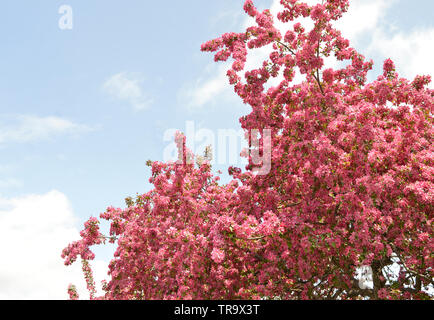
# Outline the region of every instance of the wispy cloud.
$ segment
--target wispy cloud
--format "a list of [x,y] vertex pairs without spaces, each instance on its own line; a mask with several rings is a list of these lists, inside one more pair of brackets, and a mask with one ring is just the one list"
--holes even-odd
[[[79,293],[86,297],[86,285],[82,275],[80,262],[68,267],[64,266],[63,262],[60,256],[63,248],[72,241],[79,239],[79,233],[75,226],[75,217],[68,199],[63,193],[55,190],[41,195],[29,195],[16,198],[0,198],[0,224],[2,228],[0,235],[0,240],[2,251],[2,256],[0,266],[0,299],[67,299],[67,285],[72,282],[77,286]],[[107,270],[107,263],[101,260],[92,262],[98,287]]]
[[344,14],[344,16],[335,23],[336,28],[341,31],[344,37],[350,40],[352,46],[356,46],[362,37],[368,35],[372,36],[372,32],[379,28],[380,26],[385,24],[386,19],[385,18],[389,8],[393,6],[398,0],[354,0],[350,2],[350,6],[348,12]]
[[215,104],[218,100],[215,98],[229,97],[232,92],[231,87],[228,82],[226,74],[229,64],[227,63],[222,63],[218,65],[208,65],[204,75],[195,82],[184,85],[178,93],[178,98],[191,110],[200,109],[206,105]]
[[215,27],[218,25],[224,25],[226,29],[227,28],[234,28],[238,27],[239,21],[241,21],[244,16],[244,12],[240,10],[242,5],[240,1],[239,5],[235,6],[230,9],[216,13],[209,21],[211,26]]
[[30,115],[2,116],[0,114],[0,144],[11,143],[23,143],[32,141],[48,139],[61,134],[70,134],[74,135],[94,130],[95,129],[85,125],[78,124],[66,119],[54,116],[42,117]]
[[103,90],[112,97],[119,100],[127,102],[130,105],[136,110],[141,110],[145,109],[149,107],[153,104],[153,99],[147,95],[144,91],[142,87],[143,83],[143,78],[140,74],[136,73],[131,73],[121,72],[110,77],[104,82],[103,86]]
[[[199,109],[207,105],[212,105],[219,101],[223,98],[227,100],[235,95],[232,88],[229,84],[226,73],[230,66],[229,62],[217,64],[211,61],[205,69],[204,73],[196,82],[188,84],[181,89],[178,95],[187,106],[191,109]],[[248,49],[248,53],[245,70],[249,70],[261,67],[263,61],[268,58],[272,50],[272,45],[256,49]],[[231,14],[233,18],[232,27],[238,26],[243,30],[250,26],[255,25],[254,19],[242,13],[240,14],[224,12],[217,18],[221,18]],[[275,0],[272,4],[270,8],[271,13],[276,17],[281,8],[280,0]],[[276,26],[281,30],[287,30],[291,26],[282,23],[275,18]],[[281,76],[270,80],[268,85],[272,86],[277,84],[284,78]],[[307,2],[315,2],[315,0],[310,0]],[[303,23],[308,23],[307,18]],[[296,80],[301,79],[298,76]],[[243,10],[240,6],[239,10]]]
[[0,164],[0,174],[8,173],[13,170],[14,167],[10,164]]
[[6,179],[0,179],[0,189],[6,189],[18,187],[22,186],[22,182],[19,180],[12,178],[8,178]]

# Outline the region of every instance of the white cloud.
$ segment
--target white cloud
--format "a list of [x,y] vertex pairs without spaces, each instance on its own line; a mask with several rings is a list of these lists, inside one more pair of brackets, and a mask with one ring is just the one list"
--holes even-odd
[[434,50],[434,28],[415,30],[407,33],[401,32],[390,35],[383,29],[378,29],[374,34],[373,40],[368,49],[368,53],[379,54],[383,59],[390,58],[394,61],[399,74],[411,80],[417,75],[429,75],[434,76],[434,62],[432,58],[432,53]]
[[375,30],[384,23],[385,19],[384,18],[389,8],[396,3],[396,0],[351,0],[348,12],[345,13],[342,18],[335,23],[335,27],[342,32],[342,35],[346,38],[350,40],[352,46],[356,45],[357,43],[363,35],[371,34]]
[[135,110],[142,110],[147,108],[153,104],[153,99],[146,95],[142,88],[143,79],[140,74],[132,73],[128,73],[122,72],[112,76],[105,81],[103,85],[103,90],[111,96],[116,99],[128,102]]
[[[82,298],[88,298],[87,292],[79,261],[71,266],[65,266],[60,256],[63,248],[72,241],[80,239],[78,231],[74,226],[75,218],[67,197],[59,191],[53,191],[42,195],[29,195],[21,197],[8,199],[0,197],[0,224],[2,228],[0,235],[1,252],[0,265],[0,299],[68,299],[66,291],[69,283],[75,283]],[[100,260],[91,263],[94,269],[97,286],[105,276],[107,270],[107,264]]]
[[[76,134],[92,130],[92,128],[84,125],[77,124],[66,119],[53,116],[43,117],[28,115],[20,115],[16,116],[0,116],[0,144],[5,143],[21,143],[46,139],[61,134]],[[13,123],[4,125],[1,122]]]

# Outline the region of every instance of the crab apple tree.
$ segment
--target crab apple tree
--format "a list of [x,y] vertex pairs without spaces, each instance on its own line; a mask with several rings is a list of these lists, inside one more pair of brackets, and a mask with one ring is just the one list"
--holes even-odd
[[[419,76],[410,81],[399,76],[391,59],[384,61],[383,73],[373,82],[368,82],[367,75],[374,64],[353,48],[333,25],[349,9],[349,0],[326,0],[314,5],[294,0],[281,0],[282,9],[275,18],[268,10],[258,11],[251,0],[246,0],[243,9],[256,23],[240,33],[230,32],[203,44],[200,50],[214,53],[215,61],[234,61],[227,72],[228,80],[244,103],[251,107],[251,112],[239,120],[243,130],[271,130],[271,170],[266,174],[254,174],[255,164],[251,160],[244,170],[230,166],[231,182],[222,185],[213,174],[208,159],[194,162],[195,157],[185,146],[185,138],[180,132],[176,136],[180,159],[175,162],[151,162],[153,190],[128,200],[126,209],[108,208],[99,218],[111,221],[109,237],[100,232],[98,218],[92,218],[87,222],[79,240],[66,247],[62,254],[66,264],[72,263],[80,256],[91,297],[95,299],[95,287],[88,261],[95,258],[90,247],[108,241],[118,245],[109,267],[110,281],[103,284],[104,294],[100,299],[252,299],[269,298],[292,299],[432,299],[434,264],[433,248],[434,186],[433,108],[434,91],[429,88],[430,76]],[[258,69],[246,70],[246,62],[253,49],[270,48],[270,54]],[[362,267],[369,269],[371,280],[367,286],[356,276]],[[276,19],[288,27],[285,33],[276,27]],[[299,22],[302,18],[311,20],[310,29]],[[78,298],[74,287],[69,287],[71,298]],[[326,61],[336,61],[331,67]]]

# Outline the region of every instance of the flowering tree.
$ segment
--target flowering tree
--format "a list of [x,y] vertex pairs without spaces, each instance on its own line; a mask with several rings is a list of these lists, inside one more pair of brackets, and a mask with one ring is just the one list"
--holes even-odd
[[[109,241],[118,246],[109,268],[110,282],[104,283],[105,299],[242,299],[276,298],[287,299],[431,299],[434,273],[433,207],[434,183],[433,111],[434,91],[428,88],[430,76],[418,76],[412,81],[400,78],[391,59],[384,62],[384,73],[374,82],[367,83],[367,74],[373,64],[356,51],[333,25],[348,9],[349,0],[325,0],[314,6],[295,0],[280,0],[284,8],[276,18],[292,27],[284,35],[278,30],[269,11],[258,12],[251,0],[246,0],[244,9],[257,23],[241,33],[227,33],[202,45],[202,51],[215,52],[215,61],[235,60],[226,74],[235,91],[252,109],[251,113],[241,118],[240,122],[245,131],[270,129],[272,148],[270,173],[263,175],[253,173],[256,163],[250,162],[245,171],[231,167],[229,171],[233,180],[222,186],[212,174],[209,159],[201,158],[195,166],[192,153],[185,148],[185,137],[179,132],[176,137],[179,153],[179,162],[151,162],[153,190],[128,201],[126,209],[109,208],[99,218],[111,221],[110,236],[105,236],[99,231],[99,219],[91,218],[81,233],[82,239],[69,245],[61,254],[68,266],[80,256],[92,299],[96,292],[88,261],[95,257],[89,247]],[[259,69],[244,70],[249,49],[271,46],[272,52]],[[372,276],[371,286],[356,278],[361,267],[367,268]],[[296,20],[302,17],[312,19],[313,27],[308,31]],[[334,57],[342,68],[326,68],[323,61]],[[283,80],[277,86],[266,88],[272,78]],[[79,298],[72,285],[68,290],[72,298]],[[303,81],[293,81],[298,73]]]

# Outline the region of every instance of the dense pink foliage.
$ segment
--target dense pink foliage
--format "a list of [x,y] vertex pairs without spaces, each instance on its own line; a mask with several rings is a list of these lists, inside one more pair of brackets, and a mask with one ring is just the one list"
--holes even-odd
[[[387,299],[431,298],[423,289],[434,283],[433,229],[434,203],[433,90],[428,89],[430,76],[418,76],[413,82],[400,78],[391,59],[385,61],[383,74],[374,82],[367,83],[366,73],[372,68],[372,61],[366,61],[332,25],[348,8],[348,0],[328,0],[314,6],[293,0],[281,0],[285,9],[277,15],[279,20],[290,23],[299,17],[310,17],[314,23],[313,30],[305,30],[298,22],[285,35],[276,29],[270,11],[258,12],[251,0],[246,0],[244,7],[246,13],[255,18],[257,25],[241,33],[227,33],[202,45],[202,51],[215,52],[215,61],[224,61],[232,57],[234,61],[227,75],[236,92],[253,110],[239,121],[245,130],[272,129],[272,171],[266,175],[254,175],[252,163],[243,171],[237,168],[228,168],[233,180],[225,185],[218,184],[218,177],[213,176],[209,162],[196,165],[186,158],[193,157],[185,147],[185,138],[180,134],[176,136],[182,161],[175,163],[151,162],[153,190],[129,201],[126,209],[109,208],[100,217],[111,222],[110,237],[100,234],[97,218],[90,218],[81,234],[82,239],[68,246],[63,253],[66,265],[74,262],[79,254],[85,261],[95,258],[89,247],[106,241],[117,242],[118,247],[109,267],[110,280],[105,286],[105,299],[253,299],[264,297],[290,299],[345,299],[365,297]],[[273,46],[272,53],[260,69],[244,70],[248,49],[269,45]],[[374,289],[360,288],[355,277],[356,269],[364,264],[372,267]],[[347,63],[340,69],[324,68],[324,58],[330,56]],[[400,270],[397,279],[388,279],[387,267],[397,260]],[[268,80],[283,73],[284,80],[276,87],[265,88]],[[89,269],[85,264],[88,285],[93,296],[94,288]],[[302,83],[291,83],[297,70],[304,76]]]

